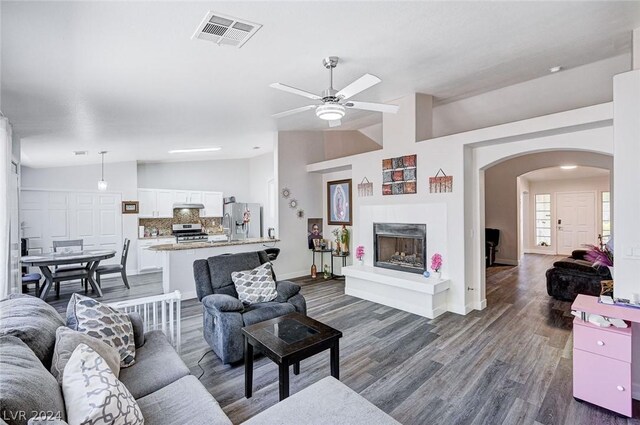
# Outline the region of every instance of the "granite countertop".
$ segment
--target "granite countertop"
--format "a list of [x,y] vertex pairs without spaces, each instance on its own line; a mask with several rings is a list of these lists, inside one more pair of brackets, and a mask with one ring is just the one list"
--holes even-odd
[[[137,238],[140,240],[151,240],[158,239],[175,238],[175,235],[169,234],[165,235],[151,236],[139,237]],[[207,237],[225,235],[222,233],[209,233]]]
[[258,244],[279,242],[279,239],[259,238],[240,240],[228,242],[224,241],[220,242],[200,242],[165,244],[156,245],[148,248],[149,250],[158,251],[172,251],[185,250],[209,248],[221,247],[239,245]]

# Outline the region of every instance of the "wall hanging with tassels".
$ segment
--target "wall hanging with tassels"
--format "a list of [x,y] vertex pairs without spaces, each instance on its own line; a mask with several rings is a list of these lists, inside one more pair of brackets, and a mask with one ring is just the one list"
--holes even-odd
[[448,193],[453,191],[453,176],[447,176],[444,171],[440,168],[436,175],[429,178],[429,187],[430,193]]
[[365,176],[361,182],[361,183],[357,185],[358,191],[358,196],[361,197],[366,197],[373,196],[373,183],[370,182],[366,176]]

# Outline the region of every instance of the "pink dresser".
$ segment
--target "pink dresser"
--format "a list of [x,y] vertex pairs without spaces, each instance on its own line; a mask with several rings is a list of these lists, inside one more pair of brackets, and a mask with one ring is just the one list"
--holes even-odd
[[[575,398],[589,402],[630,417],[632,416],[632,374],[631,370],[632,356],[632,328],[619,329],[614,327],[602,328],[577,318],[574,321],[573,378],[573,393]],[[633,322],[640,323],[640,310],[630,308],[600,304],[597,297],[583,295],[579,295],[572,305],[572,309]]]

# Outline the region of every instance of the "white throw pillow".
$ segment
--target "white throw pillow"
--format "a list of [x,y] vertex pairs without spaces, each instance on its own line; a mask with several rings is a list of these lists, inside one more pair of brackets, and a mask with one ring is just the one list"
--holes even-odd
[[252,304],[271,301],[277,297],[276,284],[273,278],[272,266],[271,263],[265,263],[251,270],[236,272],[232,272],[231,275],[233,281],[240,301],[247,304]]
[[94,350],[85,344],[80,344],[74,351],[64,369],[62,386],[67,415],[67,421],[69,425],[91,424],[96,425],[143,425],[144,421],[141,411],[136,401],[124,385],[117,379],[104,359],[97,354]]

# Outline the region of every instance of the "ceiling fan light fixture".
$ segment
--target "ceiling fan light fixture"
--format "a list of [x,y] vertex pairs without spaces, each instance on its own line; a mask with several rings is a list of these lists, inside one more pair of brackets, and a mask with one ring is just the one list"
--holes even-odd
[[316,114],[318,118],[329,121],[338,120],[342,119],[345,115],[345,107],[341,105],[333,103],[327,103],[316,108]]

